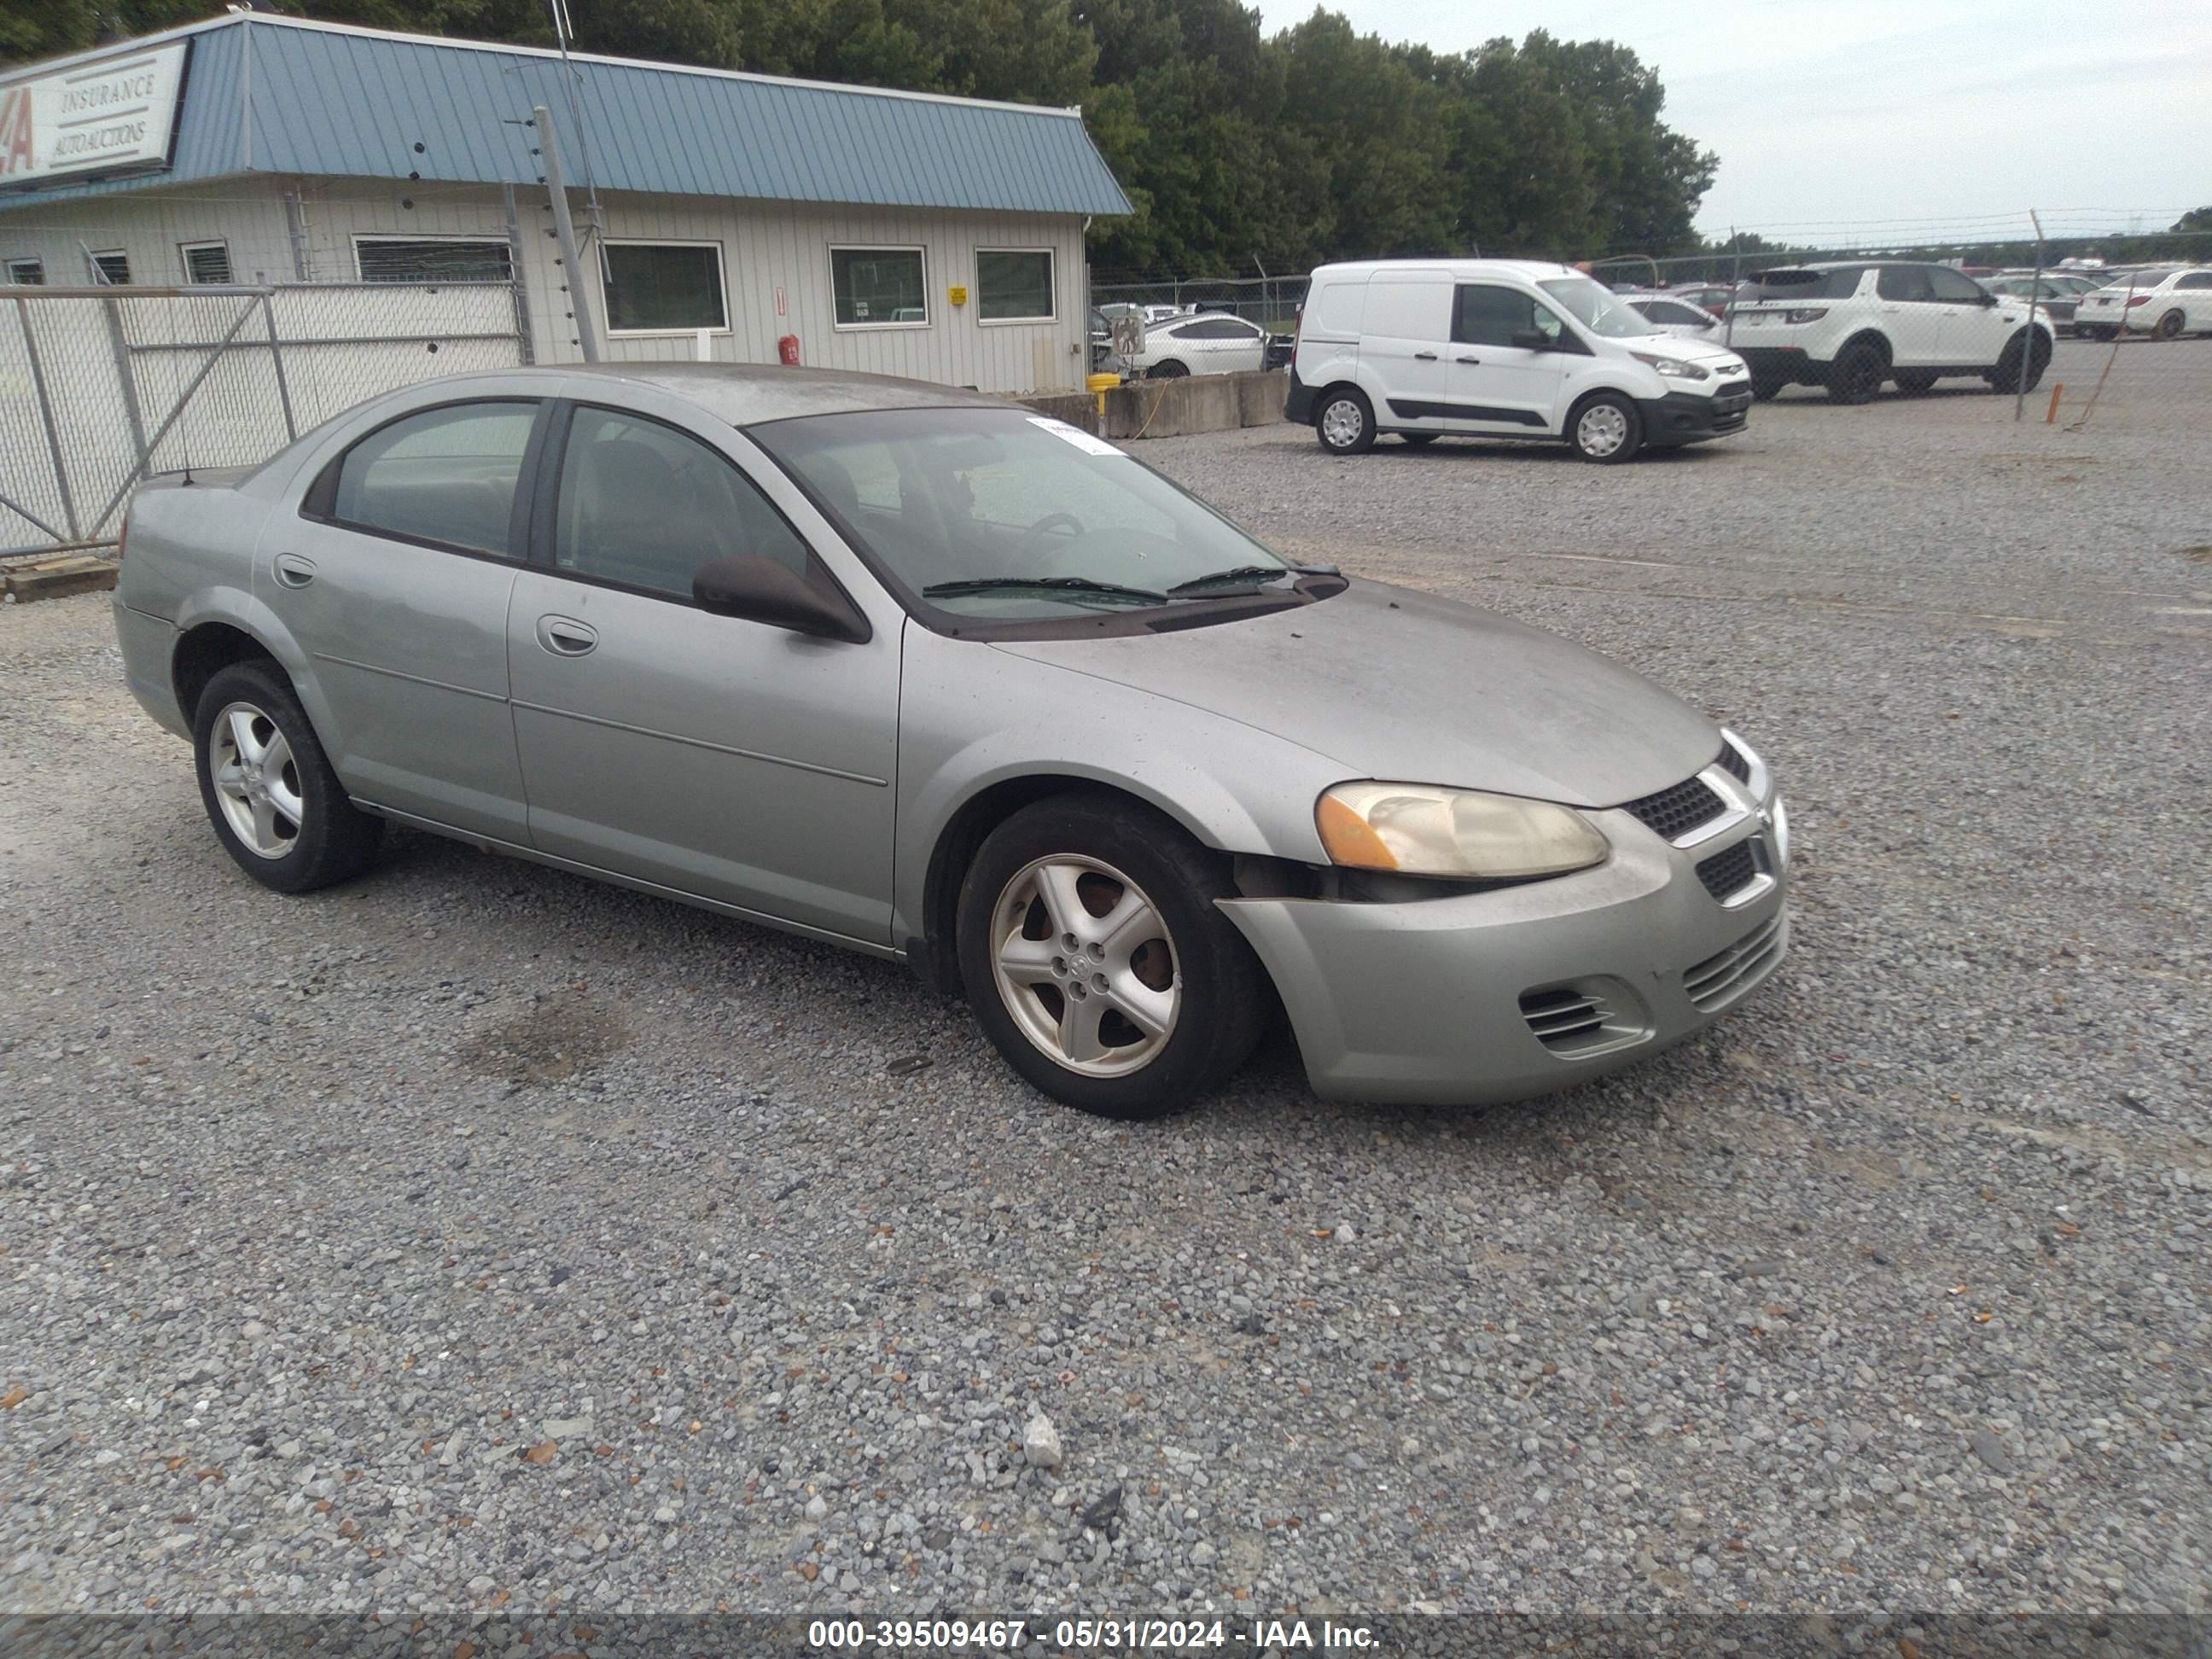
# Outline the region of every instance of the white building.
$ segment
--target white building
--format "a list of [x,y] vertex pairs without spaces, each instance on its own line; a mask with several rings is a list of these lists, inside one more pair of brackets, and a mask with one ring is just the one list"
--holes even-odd
[[247,12],[28,68],[0,79],[0,281],[24,283],[368,283],[511,278],[526,354],[538,362],[576,361],[580,337],[531,115],[549,109],[583,249],[583,295],[607,358],[695,356],[739,361],[773,362],[788,336],[804,362],[1015,392],[1079,387],[1087,369],[1085,225],[1130,207],[1073,111],[837,86],[575,55],[396,34]]

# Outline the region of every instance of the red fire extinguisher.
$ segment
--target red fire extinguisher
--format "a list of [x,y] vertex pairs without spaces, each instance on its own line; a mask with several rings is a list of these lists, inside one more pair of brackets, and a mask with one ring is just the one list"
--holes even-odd
[[778,343],[781,361],[784,366],[796,367],[800,366],[800,343],[796,334],[787,334],[780,337]]

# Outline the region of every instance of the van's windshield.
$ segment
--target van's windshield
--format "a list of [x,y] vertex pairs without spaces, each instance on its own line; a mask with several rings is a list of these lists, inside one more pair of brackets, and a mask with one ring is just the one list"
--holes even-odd
[[1586,276],[1543,280],[1538,284],[1592,333],[1606,337],[1623,338],[1645,337],[1653,333],[1653,325],[1601,284]]

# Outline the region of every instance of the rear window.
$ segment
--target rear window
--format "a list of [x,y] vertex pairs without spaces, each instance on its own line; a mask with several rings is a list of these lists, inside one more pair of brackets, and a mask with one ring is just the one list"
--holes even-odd
[[1802,299],[1840,299],[1850,297],[1856,292],[1865,267],[1846,267],[1830,270],[1784,269],[1754,274],[1747,285],[1751,291],[1742,297],[1749,302]]

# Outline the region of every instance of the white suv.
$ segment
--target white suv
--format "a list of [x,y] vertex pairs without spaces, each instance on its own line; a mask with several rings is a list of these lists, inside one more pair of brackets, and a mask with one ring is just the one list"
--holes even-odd
[[1285,418],[1314,426],[1323,447],[1338,455],[1365,452],[1383,432],[1419,446],[1443,434],[1564,441],[1592,462],[1624,462],[1644,447],[1679,446],[1743,431],[1752,396],[1747,369],[1740,357],[1709,340],[1669,338],[1600,283],[1565,265],[1518,261],[1443,260],[1366,262],[1322,266],[1314,272],[1296,335]]
[[1750,365],[1755,396],[1769,398],[1790,383],[1825,386],[1834,401],[1858,404],[1872,400],[1886,380],[1908,393],[1924,392],[1943,376],[1978,376],[2003,392],[2035,386],[2050,362],[2055,337],[2046,316],[2030,318],[2027,302],[1994,295],[1954,268],[1923,263],[1857,261],[1778,269],[1756,274],[1729,309],[1729,343]]

